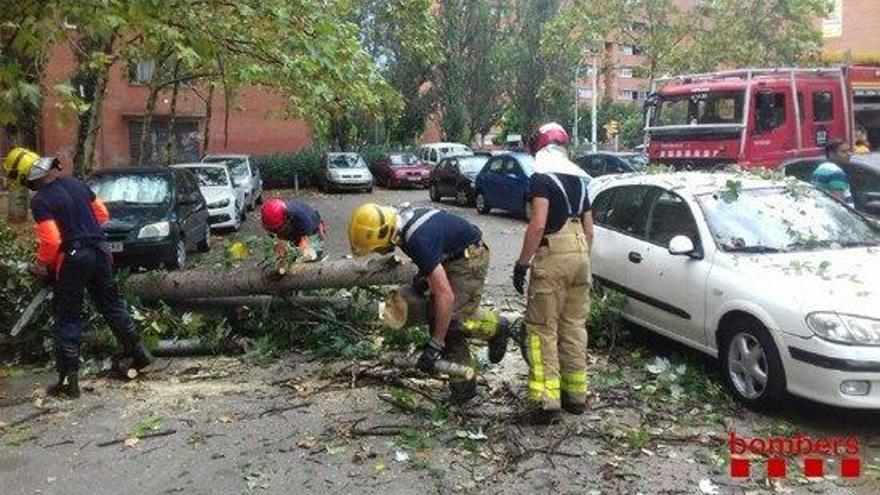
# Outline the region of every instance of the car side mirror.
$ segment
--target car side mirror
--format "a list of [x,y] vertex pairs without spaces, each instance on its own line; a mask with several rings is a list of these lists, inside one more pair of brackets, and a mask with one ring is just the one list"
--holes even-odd
[[672,238],[669,243],[668,250],[669,254],[678,256],[680,255],[685,256],[689,256],[693,255],[695,251],[695,247],[692,240],[688,237],[684,235],[677,235]]

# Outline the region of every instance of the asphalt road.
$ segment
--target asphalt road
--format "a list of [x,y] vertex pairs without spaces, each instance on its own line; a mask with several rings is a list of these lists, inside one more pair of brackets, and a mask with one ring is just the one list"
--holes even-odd
[[[264,199],[275,197],[294,198],[307,203],[318,210],[328,225],[330,237],[326,251],[333,258],[342,257],[350,254],[346,230],[350,213],[362,203],[371,202],[382,204],[397,205],[408,202],[414,205],[439,207],[467,219],[482,230],[485,241],[490,248],[491,260],[486,293],[487,300],[504,305],[522,305],[525,301],[512,288],[510,278],[513,265],[519,253],[526,224],[525,220],[513,217],[497,211],[487,215],[481,215],[472,207],[459,207],[449,200],[439,204],[430,202],[426,189],[396,189],[392,190],[376,188],[373,193],[345,193],[328,195],[312,191],[304,191],[297,195],[291,190],[267,191],[264,195]],[[241,235],[265,235],[260,223],[259,211],[251,212],[242,228]]]

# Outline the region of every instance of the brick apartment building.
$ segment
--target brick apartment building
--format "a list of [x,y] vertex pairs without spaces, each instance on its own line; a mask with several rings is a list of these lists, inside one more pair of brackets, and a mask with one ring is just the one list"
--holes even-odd
[[[283,97],[258,87],[242,87],[231,103],[227,133],[224,128],[226,102],[222,91],[215,92],[212,102],[209,143],[207,150],[203,149],[203,138],[208,112],[206,106],[206,90],[197,86],[181,85],[177,101],[174,133],[178,151],[176,161],[197,161],[203,153],[245,153],[258,154],[295,151],[311,144],[312,134],[310,127],[303,121],[283,118],[279,113],[285,104]],[[101,114],[101,129],[97,139],[95,168],[129,166],[136,163],[149,89],[133,80],[127,67],[120,62],[112,66]],[[51,96],[44,103],[41,127],[41,152],[49,154],[72,152],[75,146],[77,131],[76,120],[60,108],[58,99]],[[48,59],[44,79],[45,88],[51,88],[59,82],[68,81],[75,68],[73,56],[66,45],[60,44],[54,47]],[[155,157],[166,141],[169,124],[171,89],[160,94],[153,120],[147,151]]]

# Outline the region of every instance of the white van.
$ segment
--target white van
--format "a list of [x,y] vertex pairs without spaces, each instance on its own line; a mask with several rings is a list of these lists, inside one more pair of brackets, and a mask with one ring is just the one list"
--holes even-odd
[[429,167],[434,167],[443,159],[451,156],[468,155],[473,155],[473,151],[466,145],[458,143],[451,143],[439,142],[426,144],[420,147],[418,155],[420,160]]

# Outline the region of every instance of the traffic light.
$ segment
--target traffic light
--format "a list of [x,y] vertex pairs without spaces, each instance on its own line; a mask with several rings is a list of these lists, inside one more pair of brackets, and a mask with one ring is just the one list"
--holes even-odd
[[607,135],[610,137],[616,136],[619,132],[618,122],[616,120],[612,120],[607,123],[603,126],[605,130]]

